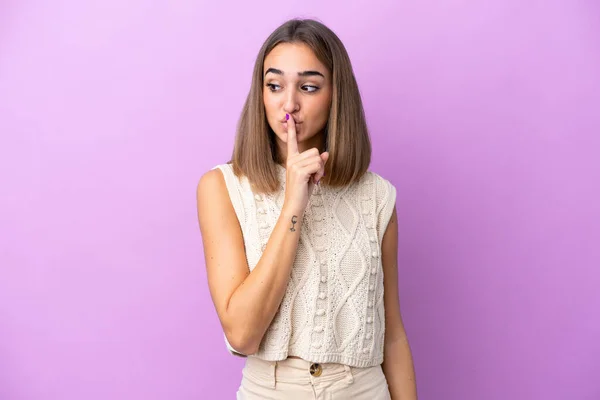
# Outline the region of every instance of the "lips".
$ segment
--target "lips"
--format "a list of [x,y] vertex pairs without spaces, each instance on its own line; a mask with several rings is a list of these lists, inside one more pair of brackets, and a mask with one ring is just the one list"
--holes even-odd
[[[296,121],[295,123],[296,125],[301,124],[302,124],[303,121]],[[282,123],[284,123],[289,122],[285,119],[279,121]]]
[[[296,123],[295,126],[295,130],[296,128],[297,135],[300,135],[303,130],[302,124],[300,123]],[[281,123],[282,127],[286,133],[288,129],[288,121],[285,121]]]

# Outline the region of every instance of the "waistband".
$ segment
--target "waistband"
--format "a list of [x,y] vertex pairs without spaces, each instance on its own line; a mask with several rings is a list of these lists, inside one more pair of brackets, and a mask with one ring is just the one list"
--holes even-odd
[[[346,380],[351,384],[354,380],[354,373],[357,368],[335,363],[313,363],[302,359],[294,358],[290,358],[280,361],[267,361],[251,356],[247,358],[245,366],[243,370],[243,374],[250,375],[254,378],[259,379],[264,383],[274,388],[277,382],[304,384],[315,384],[319,382],[324,382]],[[311,374],[311,367],[313,371],[318,371],[315,375]]]

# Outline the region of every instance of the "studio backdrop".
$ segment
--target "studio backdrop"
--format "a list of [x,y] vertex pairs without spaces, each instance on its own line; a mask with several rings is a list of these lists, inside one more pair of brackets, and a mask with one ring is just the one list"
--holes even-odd
[[599,400],[600,392],[600,4],[580,0],[272,1],[58,1],[4,0],[0,8],[0,400],[161,400],[232,399],[240,382],[243,360],[229,356],[207,287],[201,237],[197,221],[195,192],[199,178],[209,169],[230,159],[237,120],[248,90],[255,56],[269,33],[290,17],[317,18],[336,31],[348,49],[362,94],[373,146],[372,170],[390,180],[398,190],[400,304],[413,352],[420,400]]

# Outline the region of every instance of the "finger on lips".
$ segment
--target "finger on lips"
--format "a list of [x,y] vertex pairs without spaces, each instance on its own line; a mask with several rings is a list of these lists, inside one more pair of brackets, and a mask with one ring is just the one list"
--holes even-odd
[[286,114],[287,126],[287,139],[288,155],[298,154],[298,146],[296,134],[295,122],[292,115]]
[[[320,167],[312,173],[312,180],[316,185],[324,175],[324,166],[329,156],[328,151],[318,155],[318,149],[315,155],[313,149],[311,149],[304,152],[300,155],[300,159],[295,161],[302,165],[297,166],[303,167],[311,163],[307,163],[306,161],[314,156],[318,156],[317,163]],[[287,139],[288,161],[289,166],[290,156],[296,156],[300,154],[298,148],[297,135],[295,121],[292,115],[286,114]],[[305,162],[299,163],[301,160]]]

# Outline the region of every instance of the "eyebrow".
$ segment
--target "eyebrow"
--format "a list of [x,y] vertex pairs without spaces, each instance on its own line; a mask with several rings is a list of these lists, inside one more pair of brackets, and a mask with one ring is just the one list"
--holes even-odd
[[[323,74],[321,72],[312,70],[310,70],[306,71],[298,72],[298,76],[304,77],[311,76],[320,76],[324,78],[325,78]],[[283,71],[280,70],[275,68],[270,68],[265,72],[265,76],[269,73],[273,73],[279,75],[284,75]]]

